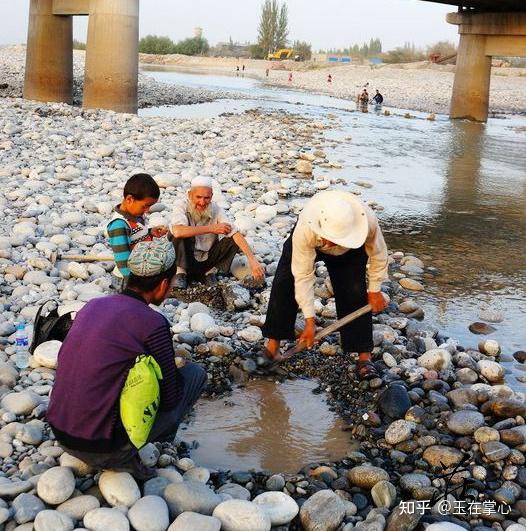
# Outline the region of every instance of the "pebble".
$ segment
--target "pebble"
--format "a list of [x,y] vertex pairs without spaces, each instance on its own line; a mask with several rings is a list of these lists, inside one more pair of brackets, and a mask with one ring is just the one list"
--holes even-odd
[[169,513],[167,505],[163,498],[156,496],[145,496],[134,503],[128,512],[128,518],[133,528],[137,531],[165,531],[168,527],[170,523],[169,517]]
[[59,458],[59,462],[62,467],[69,467],[77,476],[81,477],[90,474],[92,471],[92,467],[79,459],[63,451]]
[[81,495],[71,498],[58,506],[57,510],[62,513],[67,515],[75,521],[81,521],[88,512],[92,510],[100,507],[100,502],[95,496],[89,495]]
[[416,428],[416,426],[413,422],[409,422],[405,420],[399,419],[390,424],[385,433],[385,439],[387,443],[394,446],[395,445],[411,438],[412,434]]
[[383,480],[377,483],[372,487],[371,492],[371,496],[377,508],[378,507],[386,507],[389,509],[394,505],[396,498],[396,488],[393,484],[388,481]]
[[38,345],[33,354],[33,358],[40,366],[48,368],[55,369],[57,365],[58,353],[62,344],[60,341],[53,340],[51,341],[47,341]]
[[448,429],[452,432],[459,435],[471,435],[485,424],[484,416],[477,411],[461,410],[451,414],[447,421]]
[[420,282],[414,279],[410,278],[403,278],[399,280],[400,285],[404,288],[413,291],[424,291],[425,289],[424,285]]
[[389,481],[389,474],[381,468],[367,465],[359,465],[347,471],[347,477],[352,484],[362,488],[370,490],[375,484],[381,481]]
[[186,511],[195,512],[207,515],[211,515],[218,504],[222,501],[220,497],[204,484],[200,482],[191,480],[181,483],[173,483],[167,486],[164,492],[164,498],[168,505],[172,518]]
[[275,474],[275,475],[270,476],[267,480],[265,485],[267,489],[267,490],[274,491],[281,491],[285,486],[285,480],[283,476],[279,474]]
[[504,378],[504,368],[498,363],[493,361],[487,360],[481,360],[477,362],[477,366],[482,376],[492,383],[497,383],[501,382]]
[[382,413],[393,419],[398,419],[404,416],[411,406],[411,401],[405,387],[401,385],[397,385],[393,384],[386,388],[382,394],[379,401],[379,406]]
[[43,510],[38,513],[34,522],[34,527],[35,531],[73,531],[74,527],[73,521],[69,516],[54,510]]
[[178,516],[168,529],[168,531],[220,531],[222,523],[218,518],[203,515],[193,512],[184,512]]
[[235,483],[226,483],[217,490],[217,494],[221,494],[226,493],[234,499],[239,499],[249,501],[251,497],[250,491],[244,487]]
[[247,342],[254,343],[260,341],[263,337],[261,329],[255,326],[250,326],[238,332],[238,336],[243,340]]
[[462,459],[463,455],[461,451],[455,448],[442,445],[434,445],[425,449],[422,456],[424,460],[434,467],[441,467],[442,462],[447,467],[452,467],[458,464]]
[[25,493],[21,493],[12,501],[12,508],[14,512],[14,518],[17,523],[20,524],[33,521],[38,513],[44,510],[45,506],[41,499],[31,494]]
[[270,531],[271,523],[269,516],[257,505],[251,502],[243,500],[228,500],[221,503],[214,509],[213,516],[217,518],[221,521],[221,527],[222,531]]
[[332,531],[338,528],[345,516],[346,512],[345,504],[332,490],[320,490],[314,494],[304,502],[300,509],[300,520],[306,531]]
[[269,518],[272,526],[285,525],[291,522],[299,512],[299,507],[295,500],[283,492],[276,492],[263,493],[255,497],[253,501]]
[[26,390],[25,391],[9,393],[2,398],[1,403],[2,407],[10,411],[16,415],[28,415],[40,404],[41,398],[34,392]]
[[215,322],[212,316],[207,313],[200,312],[195,314],[191,317],[190,323],[192,331],[204,333],[208,329],[215,326]]
[[436,348],[438,349],[433,349],[426,352],[421,356],[417,360],[419,366],[426,368],[426,369],[439,371],[445,369],[450,365],[451,361],[451,354],[447,350],[440,348]]
[[128,519],[117,508],[106,508],[102,507],[102,508],[93,509],[86,514],[83,520],[84,526],[91,531],[130,531],[130,525]]
[[121,506],[130,507],[140,499],[140,491],[136,482],[132,475],[126,472],[116,472],[107,470],[103,472],[99,479],[99,488],[103,496],[108,503],[113,506]]
[[75,488],[75,479],[71,469],[64,467],[53,467],[42,474],[39,479],[37,485],[37,492],[39,497],[45,502],[51,505],[59,505],[68,499],[72,494]]

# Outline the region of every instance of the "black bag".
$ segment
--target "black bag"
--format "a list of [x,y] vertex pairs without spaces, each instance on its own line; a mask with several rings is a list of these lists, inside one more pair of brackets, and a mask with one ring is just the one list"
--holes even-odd
[[48,301],[43,304],[39,308],[35,318],[33,337],[29,350],[32,355],[37,346],[44,342],[52,340],[64,341],[64,340],[72,325],[73,321],[72,314],[74,312],[69,312],[60,316],[58,314],[58,305],[44,316],[43,311],[48,303],[52,301]]

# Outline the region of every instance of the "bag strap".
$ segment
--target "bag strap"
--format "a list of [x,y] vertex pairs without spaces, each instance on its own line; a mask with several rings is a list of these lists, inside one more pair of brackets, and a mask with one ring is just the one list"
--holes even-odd
[[54,302],[58,304],[58,301],[55,299],[49,299],[41,304],[38,310],[34,320],[33,331],[33,335],[30,347],[29,348],[29,352],[32,354],[37,345],[35,341],[38,341],[38,332],[40,328],[41,324],[41,320],[43,319],[42,313],[44,309],[49,302]]

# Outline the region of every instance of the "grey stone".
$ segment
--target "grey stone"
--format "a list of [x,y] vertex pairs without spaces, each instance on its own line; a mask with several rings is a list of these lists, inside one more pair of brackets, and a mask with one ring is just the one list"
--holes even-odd
[[387,520],[387,523],[385,531],[412,531],[417,527],[422,516],[421,511],[409,511],[400,504],[392,511]]
[[22,493],[29,491],[33,488],[33,484],[29,481],[13,481],[7,480],[4,482],[0,482],[0,498],[10,498],[15,497]]
[[411,438],[412,434],[416,428],[415,423],[401,419],[399,419],[390,424],[385,433],[385,439],[387,443],[391,445],[395,445]]
[[137,501],[130,509],[128,513],[128,518],[133,527],[137,531],[165,531],[168,527],[170,523],[169,518],[169,513],[167,505],[163,498],[156,496],[145,496]]
[[144,483],[143,491],[145,496],[149,495],[160,496],[162,497],[165,489],[171,482],[168,478],[162,477],[156,477],[151,479]]
[[131,507],[140,497],[140,491],[136,482],[132,475],[126,472],[103,471],[99,479],[99,488],[102,494],[108,503],[113,506],[122,506]]
[[499,461],[505,459],[511,452],[510,448],[504,444],[500,442],[496,441],[488,441],[480,444],[480,448],[482,452],[488,461],[493,462]]
[[67,515],[75,521],[81,521],[88,512],[92,510],[100,507],[100,502],[95,496],[89,495],[82,495],[71,498],[58,506],[57,510]]
[[277,474],[270,476],[267,480],[265,486],[266,486],[267,490],[274,491],[280,491],[284,488],[285,484],[285,480],[283,476],[279,474]]
[[174,483],[167,486],[164,492],[164,498],[167,503],[172,517],[175,517],[184,512],[188,511],[207,515],[211,515],[218,504],[223,500],[203,483],[190,480],[182,483]]
[[402,418],[411,406],[411,402],[407,391],[404,386],[392,384],[381,395],[379,401],[379,406],[382,413],[393,419],[398,419]]
[[371,490],[371,495],[374,502],[377,507],[384,507],[391,508],[394,504],[396,497],[396,489],[394,485],[388,481],[383,480],[375,484]]
[[244,487],[235,483],[227,483],[220,487],[217,491],[218,495],[224,493],[231,495],[233,499],[239,499],[248,501],[251,497],[250,491]]
[[255,497],[253,502],[265,512],[269,518],[272,526],[285,525],[291,522],[299,512],[299,507],[295,500],[283,492],[272,491],[263,493]]
[[470,435],[485,424],[484,416],[477,411],[461,410],[451,414],[447,421],[448,429],[452,432],[459,435]]
[[168,529],[168,531],[220,531],[221,527],[221,522],[218,518],[207,516],[192,512],[184,512],[178,516]]
[[34,531],[73,531],[74,525],[72,519],[68,516],[55,510],[44,510],[37,513],[34,523]]
[[12,506],[14,513],[14,519],[19,525],[27,522],[33,521],[39,512],[45,509],[45,506],[41,499],[31,494],[22,493],[13,500]]
[[85,527],[91,531],[130,531],[130,525],[128,519],[118,509],[112,508],[98,508],[90,511],[86,514],[83,521]]
[[319,491],[306,500],[300,509],[300,520],[306,531],[332,531],[336,530],[343,520],[346,513],[345,503],[332,491],[327,489]]
[[232,499],[221,503],[213,510],[213,516],[219,519],[223,523],[221,527],[222,531],[270,531],[271,527],[271,522],[269,516],[257,505],[249,501]]
[[39,478],[37,486],[37,492],[39,497],[48,504],[55,505],[61,504],[71,496],[75,488],[75,479],[70,468],[62,467],[54,467],[44,472]]
[[29,415],[35,407],[39,405],[41,400],[40,396],[33,392],[25,390],[25,391],[9,393],[2,398],[1,403],[2,407],[10,411],[16,415]]

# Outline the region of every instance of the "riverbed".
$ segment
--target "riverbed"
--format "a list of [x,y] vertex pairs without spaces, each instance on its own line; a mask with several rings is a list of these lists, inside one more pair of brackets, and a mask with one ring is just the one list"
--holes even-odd
[[514,378],[525,374],[520,364],[513,363],[511,354],[526,345],[526,293],[526,260],[524,249],[526,228],[526,118],[510,115],[490,119],[487,124],[477,124],[466,121],[451,121],[444,115],[436,115],[434,121],[426,114],[385,106],[380,112],[358,113],[354,102],[323,95],[269,87],[250,77],[195,74],[184,71],[153,71],[149,68],[143,72],[164,83],[240,93],[244,97],[193,105],[142,109],[141,114],[147,116],[171,116],[175,118],[204,118],[256,109],[294,113],[314,119],[329,119],[333,126],[324,132],[332,146],[326,153],[341,165],[340,169],[316,169],[315,176],[328,172],[333,177],[338,174],[350,184],[358,185],[363,199],[377,201],[385,209],[378,214],[389,248],[413,252],[438,269],[438,273],[418,297],[426,312],[426,318],[447,335],[457,339],[464,347],[476,347],[480,337],[471,333],[467,326],[480,319],[481,312],[490,309],[502,314],[503,320],[494,326],[497,330],[488,336],[499,341],[503,349],[510,384],[519,388],[523,385]]

